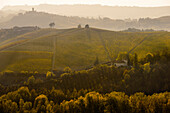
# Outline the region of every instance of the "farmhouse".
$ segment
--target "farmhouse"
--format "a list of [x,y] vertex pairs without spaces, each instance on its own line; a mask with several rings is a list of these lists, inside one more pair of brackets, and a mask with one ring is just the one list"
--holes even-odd
[[127,60],[123,60],[121,61],[115,61],[114,64],[116,67],[127,66],[129,65],[127,63],[129,62]]

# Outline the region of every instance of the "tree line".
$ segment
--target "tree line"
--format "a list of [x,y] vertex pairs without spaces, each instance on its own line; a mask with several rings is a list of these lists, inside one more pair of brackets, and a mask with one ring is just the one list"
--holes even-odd
[[[169,89],[170,85],[169,78],[170,69],[169,71],[170,61],[170,54],[168,50],[163,50],[165,51],[154,53],[148,53],[143,59],[139,59],[137,54],[129,55],[129,66],[125,67],[118,67],[98,64],[94,67],[88,70],[76,71],[72,71],[68,66],[64,69],[62,74],[55,74],[52,72],[47,72],[45,79],[40,79],[38,73],[30,76],[25,77],[24,72],[22,76],[20,74],[20,81],[23,80],[22,82],[15,86],[6,86],[0,85],[1,90],[0,95],[0,112],[7,112],[11,113],[18,112],[50,112],[67,113],[82,112],[86,113],[89,112],[96,113],[94,112],[117,113],[123,113],[127,112],[132,113],[146,112],[150,113],[158,112],[158,113],[170,111],[170,99]],[[7,74],[11,75],[11,72]],[[16,79],[17,82],[17,76]]]
[[132,55],[130,56],[129,65],[131,66],[125,67],[119,67],[103,65],[98,65],[92,68],[93,69],[78,71],[73,71],[68,67],[65,68],[62,74],[58,75],[56,75],[51,72],[47,72],[46,77],[47,78],[42,81],[36,81],[35,77],[33,76],[29,77],[25,85],[32,89],[42,89],[46,88],[47,89],[51,89],[53,86],[57,89],[62,89],[62,91],[66,93],[66,92],[70,91],[71,92],[75,89],[78,91],[82,89],[85,89],[91,91],[96,91],[103,94],[112,92],[113,91],[124,92],[129,95],[134,93],[137,92],[143,92],[147,94],[152,94],[158,92],[170,91],[169,90],[170,84],[169,80],[169,76],[170,70],[169,71],[170,61],[170,54],[166,51],[161,52],[163,53],[154,53],[156,54],[149,53],[142,59],[139,60],[137,54]]
[[18,113],[16,112],[23,113],[76,113],[168,113],[170,110],[170,93],[168,92],[160,93],[156,93],[152,95],[148,95],[148,96],[143,93],[136,93],[130,96],[126,95],[125,93],[119,92],[114,92],[103,94],[94,91],[92,92],[87,93],[83,96],[79,96],[78,98],[74,98],[69,100],[65,100],[61,101],[63,99],[67,99],[69,95],[65,95],[62,91],[54,89],[51,90],[45,94],[39,94],[34,90],[29,91],[28,87],[22,87],[17,90],[18,91],[10,92],[0,97],[0,112],[3,113]]

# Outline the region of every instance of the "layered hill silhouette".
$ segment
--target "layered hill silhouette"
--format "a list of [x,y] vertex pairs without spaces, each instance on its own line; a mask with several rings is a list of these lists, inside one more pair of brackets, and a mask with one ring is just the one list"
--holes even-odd
[[33,7],[38,11],[50,13],[62,15],[71,16],[87,17],[91,17],[98,18],[99,16],[102,17],[107,17],[113,19],[125,19],[129,18],[133,19],[146,18],[148,17],[153,18],[158,18],[158,17],[170,15],[169,9],[170,11],[170,6],[158,7],[138,7],[132,6],[134,7],[122,6],[110,6],[92,5],[58,5],[40,4],[42,5],[27,6],[29,5],[11,6],[7,6],[2,9],[4,11],[22,11],[20,10],[30,11],[32,8]]
[[57,25],[55,27],[59,29],[63,29],[76,27],[79,23],[80,24],[83,26],[87,24],[88,24],[91,26],[103,29],[114,30],[122,30],[130,28],[145,29],[164,30],[170,30],[170,16],[166,16],[158,18],[152,18],[154,19],[148,18],[141,18],[138,20],[116,20],[108,18],[101,18],[97,19],[89,18],[71,17],[58,15],[41,12],[33,11],[29,11],[25,13],[20,13],[16,16],[15,16],[11,19],[9,21],[0,23],[0,28],[10,28],[16,26],[38,26],[44,28],[45,28],[49,27],[49,23],[53,22]]
[[146,53],[160,51],[166,48],[170,48],[170,33],[162,31],[146,32],[117,32],[99,29],[93,28],[73,28],[69,29],[38,29],[20,35],[20,34],[14,37],[7,38],[0,43],[0,57],[1,61],[0,66],[0,71],[10,70],[17,72],[26,71],[33,72],[37,71],[40,73],[44,73],[51,70],[53,65],[54,65],[53,69],[61,70],[65,67],[69,66],[74,70],[84,69],[88,67],[93,65],[97,56],[100,63],[109,62],[111,57],[111,59],[115,59],[120,52],[126,52],[130,51],[133,47],[138,46],[131,52],[132,54],[135,52],[139,54],[139,58],[144,57]]

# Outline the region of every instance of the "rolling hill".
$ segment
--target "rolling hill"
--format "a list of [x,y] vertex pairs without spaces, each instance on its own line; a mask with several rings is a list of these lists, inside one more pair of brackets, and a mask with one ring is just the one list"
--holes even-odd
[[164,30],[166,30],[170,31],[170,16],[163,16],[155,18],[148,18],[130,19],[124,19],[126,20],[120,19],[112,19],[107,17],[99,18],[83,18],[75,16],[65,16],[47,13],[43,12],[33,11],[27,11],[29,12],[21,13],[20,13],[17,15],[8,20],[8,21],[0,23],[0,28],[10,28],[16,26],[38,26],[42,28],[47,28],[49,27],[49,23],[53,22],[55,23],[55,27],[59,29],[65,29],[72,28],[80,24],[83,26],[87,24],[88,24],[93,27],[104,29],[112,30],[116,30],[117,31],[126,29],[130,28],[145,29]]
[[[154,7],[149,7],[125,6],[110,6],[104,5],[106,6],[100,5],[87,5],[83,4],[71,5],[55,5],[45,4],[41,4],[39,5],[27,5],[9,6],[4,6],[6,7],[2,8],[2,11],[10,11],[8,12],[15,11],[19,11],[21,12],[22,10],[26,11],[30,11],[33,7],[38,11],[52,13],[52,14],[56,14],[68,16],[74,16],[85,17],[89,17],[98,18],[99,16],[102,17],[107,17],[113,19],[125,19],[129,18],[133,19],[146,18],[148,17],[153,18],[170,15],[169,9],[170,11],[170,6]],[[113,5],[112,3],[111,5]]]
[[40,73],[44,73],[52,69],[52,64],[54,64],[53,69],[61,70],[65,67],[68,66],[75,70],[85,69],[86,68],[93,65],[97,56],[99,59],[100,64],[104,62],[110,61],[110,58],[116,58],[119,52],[127,52],[137,45],[140,44],[132,53],[138,53],[139,57],[143,57],[146,53],[150,52],[154,52],[162,50],[166,48],[170,49],[170,33],[162,31],[156,32],[125,32],[117,32],[99,29],[93,28],[86,29],[84,28],[72,28],[70,29],[40,29],[10,38],[0,42],[0,57],[1,61],[0,66],[0,71],[10,70],[18,72],[25,71],[33,72],[37,71]]

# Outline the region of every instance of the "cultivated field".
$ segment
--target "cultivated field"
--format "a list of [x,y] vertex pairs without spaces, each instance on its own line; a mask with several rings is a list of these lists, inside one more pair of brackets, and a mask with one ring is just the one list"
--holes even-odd
[[62,70],[63,68],[68,66],[75,70],[85,69],[86,68],[93,65],[97,56],[100,63],[108,62],[112,59],[116,59],[117,55],[121,52],[128,52],[134,48],[131,52],[132,55],[135,51],[141,59],[143,57],[149,52],[154,52],[162,50],[166,48],[170,49],[170,32],[137,32],[133,33],[127,32],[119,32],[109,31],[98,29],[93,28],[87,29],[74,29],[42,29],[21,35],[5,40],[0,43],[0,57],[1,61],[0,66],[0,71],[10,70],[18,72],[23,71],[38,71],[39,73],[43,73],[48,71],[52,69],[52,61],[54,64],[53,70],[54,69]]

